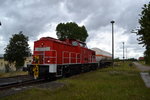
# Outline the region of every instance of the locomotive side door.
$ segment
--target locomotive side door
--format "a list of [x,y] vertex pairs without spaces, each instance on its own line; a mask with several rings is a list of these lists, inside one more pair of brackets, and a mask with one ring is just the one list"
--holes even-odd
[[81,47],[82,59],[82,63],[88,63],[88,53],[86,49],[82,48]]

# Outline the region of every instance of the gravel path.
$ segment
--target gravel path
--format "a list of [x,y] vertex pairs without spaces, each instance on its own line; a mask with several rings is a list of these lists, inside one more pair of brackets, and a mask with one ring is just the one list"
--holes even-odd
[[138,63],[139,62],[133,62],[137,68],[142,72],[140,72],[141,78],[142,78],[144,82],[146,87],[150,88],[150,76],[148,72],[143,72],[146,71],[150,71],[150,66],[146,66]]
[[0,87],[6,85],[18,83],[32,80],[34,79],[30,76],[26,75],[19,75],[21,76],[10,77],[0,78]]
[[139,62],[133,62],[137,68],[141,71],[150,71],[150,66],[146,66],[138,63]]
[[63,87],[67,84],[61,82],[53,81],[52,82],[48,82],[35,85],[35,84],[28,86],[22,86],[15,88],[15,87],[10,89],[4,90],[1,91],[0,89],[0,98],[11,95],[21,92],[26,91],[24,90],[28,90],[34,88],[46,89],[53,90],[57,90],[55,89]]
[[150,76],[148,72],[141,72],[140,74],[144,82],[146,87],[150,88]]

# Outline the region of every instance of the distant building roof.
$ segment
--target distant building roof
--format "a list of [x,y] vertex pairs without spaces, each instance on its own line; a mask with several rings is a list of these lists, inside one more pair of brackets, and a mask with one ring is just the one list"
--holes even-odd
[[139,57],[139,60],[144,60],[144,57]]

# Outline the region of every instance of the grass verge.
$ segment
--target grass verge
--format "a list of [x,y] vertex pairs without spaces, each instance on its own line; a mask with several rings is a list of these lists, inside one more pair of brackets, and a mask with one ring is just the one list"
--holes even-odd
[[66,84],[64,87],[55,89],[53,90],[45,89],[35,88],[10,96],[2,98],[1,100],[150,100],[150,89],[146,88],[139,74],[139,72],[134,66],[130,67],[127,65],[130,63],[125,63],[115,67],[111,67],[97,70],[70,77],[71,78],[65,78],[58,80],[58,82],[62,82]]

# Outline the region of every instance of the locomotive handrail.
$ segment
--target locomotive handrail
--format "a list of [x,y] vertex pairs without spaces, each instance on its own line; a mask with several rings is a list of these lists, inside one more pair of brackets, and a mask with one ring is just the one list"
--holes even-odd
[[[62,64],[72,64],[76,64],[81,63],[81,55],[78,53],[66,51],[63,51],[62,54]],[[68,59],[67,63],[65,61],[65,59]],[[78,55],[80,55],[80,58],[78,58],[77,54]],[[65,56],[65,54],[66,52],[68,56]],[[72,57],[72,55],[73,54],[76,56]],[[74,61],[75,62],[72,61],[73,59]],[[78,61],[79,60],[79,63]]]
[[[81,63],[81,54],[80,53],[76,53],[76,62],[77,64],[79,59],[79,63]],[[78,58],[78,54],[80,57]]]
[[45,56],[43,57],[44,61],[44,64],[48,62],[45,62],[45,59],[48,58],[54,58],[54,62],[53,63],[57,64],[57,51],[55,50],[51,50],[49,51],[54,51],[55,53],[55,55],[53,56]]
[[88,62],[91,63],[92,61],[91,60],[91,56],[93,55],[88,54]]
[[70,60],[69,58],[69,64],[71,64],[73,59],[75,59],[76,62],[76,57],[72,57],[72,53],[73,54],[77,55],[76,54],[75,52],[70,52],[69,55]]
[[[66,63],[65,62],[65,58],[68,58],[69,60],[69,52],[67,51],[62,51],[62,64]],[[64,57],[65,52],[68,53],[68,57]],[[68,60],[68,62],[69,62],[69,61]]]
[[95,62],[95,55],[93,55],[92,58],[92,62]]
[[43,61],[39,62],[44,64],[48,63],[45,61],[47,57],[48,58],[55,58],[54,63],[57,63],[57,51],[55,50],[50,50],[51,52],[55,52],[55,55],[53,56],[45,56],[45,51],[42,51],[42,54],[41,52],[37,54],[36,55],[40,57],[41,56],[43,56],[41,60]]

